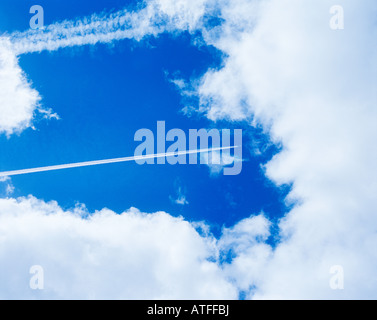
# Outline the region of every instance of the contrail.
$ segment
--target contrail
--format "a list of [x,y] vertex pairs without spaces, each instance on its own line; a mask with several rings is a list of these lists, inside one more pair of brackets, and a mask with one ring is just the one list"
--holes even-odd
[[153,159],[158,158],[179,156],[181,155],[198,154],[213,151],[217,151],[233,149],[238,148],[238,146],[233,146],[229,147],[225,147],[206,149],[201,149],[175,152],[155,154],[140,156],[127,157],[110,159],[84,162],[75,163],[42,167],[36,168],[17,170],[14,171],[0,172],[0,177],[6,177],[20,175],[36,173],[43,172],[60,170],[74,168],[91,166],[108,164],[115,163],[128,162],[140,160]]
[[93,45],[99,43],[109,43],[116,40],[129,39],[141,40],[145,36],[152,35],[156,36],[160,33],[165,31],[169,24],[169,18],[161,12],[157,6],[149,4],[144,8],[135,12],[130,12],[123,10],[109,14],[94,14],[90,16],[70,21],[65,21],[52,24],[41,29],[33,30],[28,30],[24,32],[15,32],[9,35],[9,39],[12,43],[13,51],[18,55],[27,53],[58,50],[60,48],[87,45]]

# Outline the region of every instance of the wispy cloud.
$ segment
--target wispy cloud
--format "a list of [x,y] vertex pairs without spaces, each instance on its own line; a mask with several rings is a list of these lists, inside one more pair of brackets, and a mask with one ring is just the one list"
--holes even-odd
[[188,205],[189,203],[186,198],[186,196],[181,186],[179,186],[177,190],[176,195],[175,197],[171,196],[170,195],[170,200],[174,203],[178,205],[185,206],[183,205]]
[[150,34],[156,35],[164,29],[158,26],[156,16],[151,13],[149,7],[136,13],[125,11],[119,11],[115,13],[107,15],[106,14],[100,15],[95,14],[89,17],[72,21],[65,21],[58,23],[51,24],[43,29],[33,30],[28,30],[24,32],[16,32],[10,35],[9,39],[12,41],[14,52],[18,55],[26,53],[39,52],[44,50],[53,51],[60,48],[87,45],[93,45],[99,43],[108,43],[116,40],[129,39],[134,39],[139,40],[143,37]]
[[3,186],[4,186],[4,193],[7,197],[12,195],[15,189],[15,188],[12,182],[10,177],[8,177],[0,176],[0,185]]
[[94,45],[98,43],[108,43],[119,40],[128,39],[133,39],[138,41],[147,36],[156,36],[161,33],[167,31],[175,32],[179,30],[191,30],[195,29],[205,10],[205,2],[200,0],[193,1],[190,4],[183,0],[153,0],[144,2],[144,7],[137,11],[133,11],[121,10],[114,13],[110,13],[94,14],[90,16],[70,21],[58,22],[47,26],[42,29],[33,30],[31,29],[24,32],[14,32],[8,37],[12,43],[14,53],[18,55],[27,53],[40,52],[45,50],[54,51],[60,48],[87,45]]

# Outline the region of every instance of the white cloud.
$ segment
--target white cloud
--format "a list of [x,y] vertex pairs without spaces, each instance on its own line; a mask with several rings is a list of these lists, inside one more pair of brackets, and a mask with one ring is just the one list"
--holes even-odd
[[222,255],[230,256],[231,260],[224,263],[223,266],[224,273],[230,280],[231,278],[239,291],[249,292],[253,286],[258,286],[262,277],[264,269],[272,255],[272,248],[268,245],[265,242],[271,234],[270,229],[271,223],[264,215],[260,215],[243,220],[231,228],[225,228],[218,244]]
[[112,13],[92,14],[94,15],[71,21],[56,22],[41,29],[33,30],[31,29],[24,32],[15,32],[9,36],[11,38],[13,50],[17,55],[34,52],[40,52],[44,50],[53,51],[61,48],[86,45],[94,45],[98,43],[110,43],[114,41],[126,39],[133,39],[138,41],[147,36],[156,36],[164,31],[175,32],[181,30],[193,31],[199,27],[205,11],[205,1],[201,0],[193,0],[189,2],[185,0],[152,0],[144,2],[144,7],[138,11],[132,11],[122,10]]
[[16,32],[10,35],[12,42],[13,49],[18,55],[23,53],[39,52],[44,50],[53,51],[57,50],[61,48],[86,45],[93,45],[99,43],[109,43],[116,40],[136,38],[138,40],[148,34],[158,33],[158,27],[154,25],[154,18],[156,12],[152,12],[149,7],[136,14],[124,10],[108,15],[103,14],[101,15],[94,14],[94,15],[73,21],[69,21],[57,22],[46,27],[42,30],[28,30],[24,32]]
[[[262,124],[273,140],[282,144],[284,150],[265,166],[267,176],[277,184],[294,183],[290,199],[299,199],[301,204],[293,209],[280,224],[282,240],[258,279],[256,288],[250,292],[249,297],[268,298],[375,298],[377,281],[373,271],[377,266],[375,226],[377,222],[376,214],[377,174],[377,150],[374,146],[377,138],[377,103],[376,88],[377,74],[376,15],[377,7],[375,1],[341,1],[345,11],[345,30],[335,31],[329,28],[331,2],[324,1],[272,0],[262,2],[255,14],[258,18],[250,24],[241,18],[245,12],[239,4],[251,3],[252,1],[227,2],[222,9],[223,26],[215,32],[207,34],[207,41],[215,45],[227,55],[224,68],[218,71],[210,70],[203,78],[198,90],[201,101],[201,109],[206,108],[208,117],[213,120],[223,119],[240,120],[253,116],[256,123]],[[332,265],[342,265],[345,270],[345,291],[334,291],[329,288],[330,270]],[[250,279],[255,276],[250,268]]]
[[177,193],[176,197],[174,197],[170,196],[170,200],[174,203],[178,205],[188,205],[189,203],[186,198],[186,196],[183,192],[181,187],[178,187]]
[[185,199],[187,198],[183,195],[182,195],[178,197],[179,198],[174,201],[174,202],[179,205],[187,205],[190,203]]
[[8,136],[14,133],[18,133],[31,126],[31,122],[35,111],[38,106],[41,99],[38,92],[32,88],[30,83],[21,69],[18,64],[18,59],[11,49],[11,45],[8,39],[0,38],[0,134],[3,133],[7,134]]
[[12,185],[14,184],[9,183],[11,184],[7,184],[6,189],[6,195],[8,196],[12,194],[13,194],[13,193],[15,189],[16,188]]
[[[180,218],[174,218],[166,213],[144,214],[133,208],[120,215],[105,209],[90,216],[81,206],[71,211],[63,211],[55,202],[47,203],[30,197],[19,199],[0,199],[0,283],[0,298],[30,299],[35,298],[60,299],[170,299],[232,299],[237,298],[237,290],[226,277],[216,262],[217,252],[216,243],[211,236],[200,236],[194,226]],[[30,266],[41,265],[45,275],[43,292],[29,289]]]
[[187,192],[185,187],[183,186],[181,181],[180,178],[176,178],[175,183],[174,181],[175,189],[175,195],[173,196],[169,196],[171,202],[178,205],[182,206],[189,205],[189,201],[187,199],[187,195],[186,197]]
[[43,119],[47,119],[48,120],[52,119],[59,120],[61,119],[59,115],[56,113],[50,108],[46,109],[48,108],[42,109],[44,108],[38,108],[38,112],[42,115],[43,115]]
[[10,180],[10,177],[6,176],[0,176],[0,182],[5,182]]
[[10,177],[4,176],[2,177],[0,177],[0,185],[4,191],[0,192],[0,197],[4,196],[8,197],[12,195],[15,189],[15,188]]

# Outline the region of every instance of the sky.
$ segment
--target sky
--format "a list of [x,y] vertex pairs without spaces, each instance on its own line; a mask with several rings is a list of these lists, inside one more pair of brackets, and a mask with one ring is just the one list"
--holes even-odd
[[[190,129],[232,128],[244,128],[245,139],[259,133],[255,130],[247,128],[247,122],[214,124],[200,116],[187,117],[182,111],[185,105],[175,85],[171,81],[177,77],[188,80],[202,76],[208,68],[218,68],[221,63],[221,53],[213,47],[196,47],[188,34],[184,32],[179,35],[164,34],[157,38],[148,38],[139,42],[126,40],[115,43],[62,49],[56,52],[31,53],[20,56],[19,65],[32,83],[32,87],[39,92],[42,108],[51,109],[59,116],[59,120],[53,119],[46,121],[41,114],[36,116],[35,129],[30,128],[12,136],[2,135],[1,171],[48,165],[131,156],[140,143],[134,141],[134,135],[139,129],[146,128],[156,132],[157,121],[165,121],[167,130],[179,128],[186,132]],[[283,193],[267,182],[260,167],[260,161],[270,158],[274,151],[272,147],[269,152],[258,158],[249,153],[243,167],[243,174],[237,177],[211,176],[208,167],[183,165],[140,166],[134,163],[88,168],[15,177],[12,179],[15,197],[33,195],[46,201],[57,200],[63,208],[74,207],[76,203],[84,203],[90,211],[106,207],[120,213],[134,206],[147,213],[162,210],[177,215],[183,215],[189,220],[206,220],[218,229],[224,224],[230,226],[253,212],[268,211],[272,216],[284,214]],[[66,19],[89,15],[96,12],[116,10],[131,5],[125,2],[97,6],[84,2],[78,7],[68,3],[51,5],[50,1],[41,4],[45,10],[46,24],[63,19],[61,11],[66,12]],[[179,199],[179,191],[187,198],[188,206],[178,205],[173,201]],[[9,32],[13,30],[10,22],[4,29]],[[20,21],[17,31],[26,29]]]
[[[77,162],[132,156],[139,143],[134,141],[135,132],[144,128],[157,132],[157,121],[166,121],[166,129],[243,129],[242,172],[234,176],[224,175],[222,169],[209,165],[141,165],[131,162],[47,172],[3,178],[0,184],[0,299],[371,299],[376,298],[376,227],[377,151],[375,147],[377,111],[376,3],[371,0],[354,1],[296,0],[213,0],[83,1],[38,1],[44,10],[44,30],[30,30],[30,8],[35,2],[4,0],[0,6],[0,171],[6,171]],[[44,270],[43,290],[34,290],[30,285],[30,268],[36,265]],[[336,31],[332,26],[332,5],[340,5],[344,12],[344,26]]]

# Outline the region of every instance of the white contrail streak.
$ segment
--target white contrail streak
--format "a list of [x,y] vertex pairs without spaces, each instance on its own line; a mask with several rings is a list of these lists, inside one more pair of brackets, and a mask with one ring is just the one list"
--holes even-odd
[[128,162],[140,160],[151,159],[184,155],[204,153],[212,151],[216,151],[234,149],[239,147],[237,146],[232,146],[230,147],[226,147],[206,149],[202,149],[185,151],[173,152],[169,153],[155,154],[140,156],[127,157],[110,159],[93,161],[75,163],[43,167],[10,171],[4,172],[0,172],[0,177],[6,177],[20,175],[36,173],[43,172],[60,170],[74,168],[91,166],[108,164],[115,163]]
[[148,35],[156,35],[164,31],[169,21],[165,15],[164,19],[156,6],[149,5],[146,7],[136,12],[130,12],[123,10],[110,14],[95,14],[91,16],[71,21],[65,21],[52,24],[42,29],[32,30],[28,30],[24,32],[15,32],[9,35],[14,51],[17,55],[34,52],[40,52],[45,50],[52,51],[56,50],[60,48],[85,45],[93,45],[97,43],[109,43],[116,40],[129,39],[139,40]]

